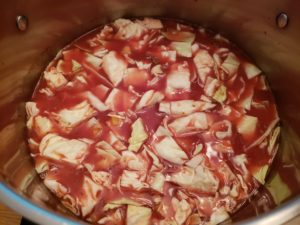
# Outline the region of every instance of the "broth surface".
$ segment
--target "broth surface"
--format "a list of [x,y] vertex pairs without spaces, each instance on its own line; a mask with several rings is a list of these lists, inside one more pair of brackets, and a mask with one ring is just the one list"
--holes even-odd
[[229,218],[262,184],[278,148],[277,139],[279,133],[277,109],[272,94],[260,69],[238,48],[220,35],[201,28],[180,23],[176,21],[145,18],[141,20],[118,19],[81,37],[62,50],[46,69],[37,86],[30,102],[26,102],[28,141],[35,166],[46,186],[60,198],[63,204],[75,214],[95,224],[125,224],[129,225],[144,224],[170,225],[217,224]]

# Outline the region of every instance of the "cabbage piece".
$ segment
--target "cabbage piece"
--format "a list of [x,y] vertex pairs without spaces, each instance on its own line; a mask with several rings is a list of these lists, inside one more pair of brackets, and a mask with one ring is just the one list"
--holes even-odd
[[230,52],[227,56],[225,60],[222,64],[221,66],[229,75],[233,75],[236,74],[240,64],[240,62],[236,55],[235,54]]
[[[105,141],[101,141],[99,142],[95,145],[96,149],[104,150],[106,151],[115,150],[112,145]],[[119,154],[118,151],[117,154]]]
[[46,117],[41,116],[38,116],[34,117],[34,130],[40,138],[41,137],[42,137],[48,133],[51,133],[49,132],[53,131],[53,126],[51,121]]
[[127,62],[120,56],[119,56],[117,52],[113,51],[111,51],[103,57],[103,65],[102,65],[105,72],[110,80],[114,85],[115,86],[117,86],[122,80],[127,68]]
[[[165,218],[169,217],[169,213],[171,209],[172,205],[170,203],[170,198],[168,196],[164,195],[161,199],[161,200],[156,211],[161,216]],[[175,221],[174,221],[176,225],[177,225]],[[166,221],[165,219],[164,222]],[[169,190],[170,192],[170,189]],[[172,192],[172,189],[171,190]],[[169,223],[169,220],[168,221]]]
[[[221,85],[222,85],[221,81],[220,81],[217,79],[210,77],[209,76],[206,80],[204,88],[204,92],[207,96],[212,97],[213,97],[216,92]],[[221,95],[223,91],[224,92],[225,91],[221,89],[221,93],[220,93]],[[223,96],[224,94],[223,92]],[[218,97],[217,95],[216,97]]]
[[139,118],[132,124],[131,128],[132,128],[131,136],[129,139],[129,145],[128,150],[131,151],[137,152],[143,144],[146,139],[147,141],[148,135],[145,130],[142,119],[140,118]]
[[202,222],[200,215],[197,213],[193,213],[195,214],[190,215],[188,218],[186,223],[189,225],[197,225],[201,224],[201,220]]
[[109,210],[118,208],[122,206],[121,204],[116,204],[109,203],[105,204],[105,206],[103,208],[103,210],[104,212]]
[[107,155],[103,158],[108,159],[108,155],[110,155],[110,157],[111,157],[115,160],[120,159],[121,157],[121,156],[117,151],[113,149],[109,149],[103,150],[100,148],[99,149],[99,144],[96,148],[97,150],[97,154],[100,155],[104,155],[102,154]]
[[203,216],[203,213],[208,212],[209,212],[210,215],[213,210],[213,209],[216,205],[216,200],[218,200],[214,197],[209,196],[205,196],[201,195],[201,196],[198,195],[195,199],[195,203],[197,208],[198,214],[199,215]]
[[149,184],[151,188],[161,193],[163,193],[163,189],[165,180],[165,176],[160,172],[153,172],[149,174],[147,179],[147,183]]
[[170,72],[167,77],[166,86],[166,91],[168,94],[172,94],[178,90],[179,91],[183,91],[181,90],[188,91],[190,90],[191,81],[190,83],[190,72],[186,64],[176,64],[174,65],[173,65]]
[[262,184],[266,183],[265,182],[265,179],[269,169],[269,166],[267,165],[265,165],[263,166],[258,169],[252,174],[256,179],[257,180]]
[[180,42],[184,42],[191,43],[195,40],[195,34],[191,32],[185,31],[169,30],[171,31],[162,32],[163,35],[168,39],[172,41]]
[[244,66],[244,68],[246,75],[248,79],[251,79],[258,75],[262,73],[262,71],[257,67],[253,64],[251,63],[245,62],[243,66]]
[[176,51],[166,50],[162,50],[160,53],[162,58],[165,60],[170,60],[168,61],[175,62],[176,60]]
[[243,178],[240,174],[238,174],[236,175],[239,181],[244,192],[244,193],[248,193],[248,187],[244,179]]
[[144,19],[140,21],[140,20],[136,22],[143,24],[142,25],[149,29],[162,29],[163,27],[163,26],[162,22],[158,19],[148,18],[147,17],[145,18]]
[[185,42],[172,42],[170,46],[175,50],[176,50],[177,54],[184,57],[188,57],[188,58],[192,57],[192,48],[191,43]]
[[247,110],[250,110],[251,109],[252,101],[254,93],[253,87],[247,94],[247,96],[242,97],[238,102],[238,106],[239,106]]
[[75,77],[74,81],[78,81],[82,83],[83,84],[87,84],[87,82],[85,78],[83,77],[85,76],[79,76],[79,75]]
[[[214,169],[219,171],[218,172],[218,178],[222,180],[224,185],[221,189],[220,191],[228,195],[226,201],[225,206],[232,209],[232,211],[235,207],[236,203],[235,201],[231,202],[231,197],[236,198],[239,196],[239,198],[243,198],[247,196],[247,193],[244,193],[240,187],[245,183],[241,184],[241,179],[243,178],[238,178],[239,173],[234,173],[229,166],[225,161],[219,161],[218,165],[214,165]],[[240,169],[235,167],[235,168],[239,170],[241,174],[243,174],[244,177],[248,178],[247,173],[244,174]]]
[[292,192],[286,183],[281,178],[279,173],[274,174],[276,175],[270,177],[266,183],[265,186],[268,190],[272,196],[274,201],[276,205],[278,205],[292,195]]
[[49,166],[48,159],[44,158],[46,157],[41,157],[37,156],[39,157],[35,157],[35,169],[38,174],[39,174],[48,170],[49,170]]
[[213,96],[213,99],[220,103],[223,103],[227,98],[227,88],[223,85],[221,85],[216,91]]
[[211,103],[212,101],[213,100],[209,97],[205,95],[201,95],[200,98],[200,100],[206,102]]
[[117,38],[122,40],[126,40],[134,38],[139,38],[147,29],[145,26],[140,23],[136,22],[132,22],[131,20],[125,19],[120,18],[120,19],[115,20],[113,24],[117,29],[118,30],[115,36]]
[[129,225],[149,225],[151,224],[150,221],[152,215],[152,211],[150,208],[138,206],[130,205],[128,205],[127,210],[126,224]]
[[[97,168],[97,169],[101,169],[106,170],[110,168],[116,164],[117,162],[121,157],[117,151],[113,149],[104,150],[98,147],[96,147],[97,154],[94,156],[99,159],[97,163],[95,164]],[[86,167],[89,165],[85,165]]]
[[278,140],[278,138],[280,134],[280,128],[279,126],[275,128],[274,129],[270,137],[268,148],[268,153],[271,154],[272,154],[273,151],[275,147]]
[[135,171],[123,170],[123,171],[122,175],[120,179],[120,183],[121,187],[130,188],[134,189],[138,191],[144,188],[148,188],[149,187],[147,183],[144,182],[146,177],[146,175],[145,173],[141,174],[140,172]]
[[138,99],[138,98],[135,94],[127,92],[127,91],[114,88],[110,93],[105,102],[106,105],[113,111],[119,112],[123,112],[128,110],[132,108],[135,103]]
[[110,173],[103,171],[95,171],[89,170],[89,171],[91,175],[93,180],[98,184],[105,187],[111,188],[112,180],[112,175]]
[[174,173],[170,174],[170,176],[167,180],[177,184],[185,188],[192,190],[196,190],[207,193],[214,193],[218,190],[219,184],[219,179],[208,169],[200,164],[196,168],[192,168],[185,166],[181,167],[179,171]]
[[212,125],[210,130],[214,132],[216,138],[220,140],[222,140],[224,139],[232,136],[232,125],[230,121],[228,120],[222,120],[217,122]]
[[102,59],[91,54],[87,53],[85,55],[85,61],[92,65],[93,66],[97,69],[99,68],[103,61]]
[[72,68],[72,72],[76,72],[80,70],[81,70],[82,66],[80,63],[73,59],[71,61]]
[[153,66],[151,70],[151,74],[153,74],[155,76],[163,76],[164,74],[163,69],[162,71],[162,66],[160,64],[156,64],[158,65]]
[[158,91],[150,90],[149,90],[145,92],[136,106],[136,110],[138,110],[148,106],[151,106],[164,99],[164,94]]
[[214,176],[212,172],[200,165],[193,169],[186,167],[184,167],[180,172],[176,174],[172,174],[171,181],[188,189],[202,191],[200,192],[212,193],[216,192],[218,188],[219,182],[218,178]]
[[67,139],[56,134],[50,133],[49,132],[42,140],[39,147],[40,153],[41,155],[54,159],[58,160],[62,160],[75,164],[80,164],[87,152],[89,145],[88,143],[82,140],[72,139]]
[[137,155],[130,151],[123,151],[122,153],[121,164],[127,168],[131,170],[142,171],[146,171],[148,166],[148,162],[143,158],[141,154],[137,154]]
[[214,152],[225,153],[234,153],[231,142],[230,140],[221,140],[216,142],[210,143],[211,150],[216,151]]
[[175,213],[175,221],[176,221],[178,225],[182,225],[187,219],[191,213],[192,211],[191,207],[185,199],[184,199],[180,201],[176,198],[173,197],[171,201],[173,209],[174,209]]
[[248,170],[246,166],[246,165],[248,162],[248,160],[246,154],[241,154],[234,156],[232,159],[233,162],[238,169],[242,170],[242,173],[246,175],[247,173],[248,175]]
[[47,84],[50,88],[56,89],[61,87],[67,84],[68,81],[67,80],[63,75],[63,74],[58,71],[54,68],[52,68],[48,71],[45,71],[44,74],[44,79],[46,80]]
[[188,115],[195,112],[200,111],[205,111],[214,108],[216,105],[212,103],[202,101],[188,100],[180,100],[176,101],[166,102],[164,101],[159,104],[159,110],[160,112],[164,112],[171,115]]
[[221,35],[220,34],[216,34],[214,37],[214,39],[219,40],[217,41],[221,41],[226,43],[230,43],[230,41]]
[[[64,74],[69,74],[67,73],[74,72],[72,71],[70,71],[69,64],[68,66],[69,61],[67,64],[65,60],[60,59],[60,61],[59,59],[56,66],[56,70],[61,73]],[[68,51],[65,52],[72,52],[72,50]],[[72,60],[71,62],[71,67],[72,65]],[[73,71],[75,72],[77,72],[77,71]]]
[[194,156],[200,153],[203,149],[203,144],[199,143],[201,144],[197,144],[193,153]]
[[257,145],[258,145],[264,141],[266,137],[268,137],[270,135],[274,128],[277,124],[279,120],[278,115],[276,115],[276,118],[270,122],[269,126],[268,127],[262,135],[255,140],[252,144],[247,147],[247,149],[249,149]]
[[95,117],[93,117],[87,121],[86,125],[92,132],[95,137],[99,136],[102,133],[103,129],[102,125],[99,122]]
[[119,151],[126,150],[127,148],[123,143],[121,140],[119,140],[113,132],[109,131],[108,136],[106,140],[112,147],[113,145],[113,148]]
[[157,137],[172,136],[172,134],[169,130],[162,126],[159,126],[154,135],[154,137],[158,138]]
[[195,64],[198,75],[202,83],[205,83],[206,79],[208,75],[211,71],[215,64],[214,60],[210,54],[207,52],[209,51],[203,50],[202,49],[198,51],[193,59],[194,64]]
[[197,155],[192,158],[187,162],[185,164],[190,167],[193,168],[195,168],[202,163],[203,159],[203,157],[200,153],[199,155]]
[[194,54],[200,49],[199,45],[200,46],[198,43],[194,43],[194,45],[193,43],[191,47],[192,49],[192,53]]
[[245,115],[239,120],[239,121],[236,126],[237,128],[238,133],[239,133],[244,137],[242,138],[246,139],[246,140],[250,138],[250,139],[254,136],[257,126],[258,122],[258,118],[253,116]]
[[33,122],[34,118],[32,117],[30,117],[26,123],[26,125],[27,129],[31,130],[33,127]]
[[211,215],[209,223],[211,225],[216,225],[230,218],[230,217],[227,211],[223,208],[219,208],[215,209]]
[[93,108],[87,101],[84,101],[68,109],[63,109],[61,110],[57,113],[53,113],[55,119],[57,120],[60,127],[66,131],[68,131],[79,124],[83,121],[89,119],[94,116],[96,112]]
[[149,79],[149,75],[147,71],[143,69],[133,68],[128,68],[125,73],[124,77],[123,78],[123,82],[124,86],[128,87],[128,86],[132,85],[134,87],[142,87],[146,86],[147,82]]
[[105,204],[107,205],[103,207],[105,208],[109,207],[107,206],[108,204],[119,205],[117,206],[122,205],[127,205],[138,206],[142,206],[142,204],[129,198],[124,197],[111,201],[107,204]]
[[54,94],[52,90],[50,88],[46,87],[47,88],[43,88],[39,90],[39,93],[44,94],[49,97],[55,96],[54,95]]
[[66,187],[53,178],[49,178],[47,175],[46,177],[43,181],[46,187],[51,190],[51,191],[57,195],[57,197],[61,198],[62,197],[66,194],[68,193],[68,191],[67,187]]
[[268,90],[268,85],[266,79],[266,77],[262,75],[260,77],[259,75],[256,85],[256,89],[261,90]]
[[76,76],[72,79],[72,80],[68,82],[66,86],[69,88],[72,88],[77,89],[78,87],[80,88],[87,84],[87,81],[84,76],[78,75]]
[[127,142],[130,136],[130,133],[128,132],[124,132],[124,128],[127,129],[128,129],[131,124],[131,120],[124,116],[124,114],[122,115],[112,112],[107,115],[111,118],[105,121],[107,125],[116,136],[119,139],[125,142]]
[[83,183],[81,190],[81,194],[79,198],[79,200],[81,207],[82,216],[85,216],[91,212],[98,201],[98,193],[102,191],[102,187],[94,182],[93,181],[93,180],[86,176],[84,176]]
[[160,157],[166,160],[176,164],[182,165],[188,158],[186,154],[174,140],[172,137],[166,137],[161,140],[153,144],[154,147]]
[[145,147],[145,150],[150,157],[151,157],[153,165],[157,168],[162,168],[163,166],[160,161],[157,155],[152,152],[152,151]]
[[[98,45],[105,45],[106,41],[104,41],[104,39],[111,38],[112,38],[112,37],[111,33],[112,34],[114,30],[111,25],[105,25],[101,30],[99,36],[100,38],[97,39],[97,41],[100,42],[95,45],[92,41],[90,44],[91,47],[97,46]],[[104,46],[100,46],[102,47]]]
[[202,112],[195,112],[197,113],[190,114],[190,115],[175,119],[175,120],[168,125],[168,126],[175,134],[179,135],[189,133],[197,132],[208,129],[208,123],[206,114]]
[[166,218],[168,219],[164,219],[159,221],[159,225],[178,225],[177,222],[170,218]]
[[79,216],[80,214],[80,208],[78,204],[78,200],[73,196],[69,194],[65,194],[62,199],[62,202],[64,206],[76,215]]
[[105,99],[105,98],[110,90],[108,87],[102,84],[101,84],[99,85],[98,85],[94,87],[93,88],[92,90],[95,96],[102,101],[106,100]]
[[91,92],[89,91],[87,91],[83,93],[83,96],[88,99],[89,103],[96,109],[101,112],[108,110],[108,107],[97,97]]
[[[97,224],[114,225],[119,225],[123,224],[123,216],[122,209],[116,209],[115,211],[106,213],[104,217],[98,220]],[[113,207],[112,209],[114,209]]]
[[38,151],[39,147],[39,143],[33,139],[31,138],[28,139],[28,144],[31,150]]
[[143,70],[149,70],[152,64],[152,62],[148,61],[139,61],[135,60],[135,63],[138,69]]

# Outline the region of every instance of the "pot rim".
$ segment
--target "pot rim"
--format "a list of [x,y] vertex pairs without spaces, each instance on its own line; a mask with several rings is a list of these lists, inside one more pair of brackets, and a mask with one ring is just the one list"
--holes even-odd
[[[85,223],[76,221],[70,218],[67,218],[43,208],[33,203],[15,192],[9,187],[2,182],[0,184],[0,201],[12,209],[28,219],[41,224],[66,225],[72,225],[87,224]],[[290,220],[300,214],[300,197],[299,195],[294,198],[284,203],[278,207],[270,211],[252,218],[236,223],[238,225],[276,225],[282,224]]]

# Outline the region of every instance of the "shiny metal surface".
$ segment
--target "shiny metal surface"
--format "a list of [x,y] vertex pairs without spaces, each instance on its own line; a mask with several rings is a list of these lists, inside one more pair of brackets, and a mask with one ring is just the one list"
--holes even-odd
[[286,203],[279,208],[277,208],[268,213],[258,216],[254,218],[248,219],[244,221],[238,222],[237,225],[254,225],[283,224],[288,221],[289,221],[299,214],[300,208],[300,199],[298,198],[294,198],[296,199],[290,201],[290,202]]
[[[0,173],[1,177],[0,198],[7,205],[32,220],[40,224],[75,224],[68,219],[62,219],[61,215],[68,213],[47,190],[41,183],[34,170],[26,145],[24,102],[29,98],[40,74],[50,60],[54,57],[58,50],[75,38],[97,26],[119,17],[160,16],[182,19],[205,26],[220,32],[245,50],[256,62],[266,74],[276,97],[283,128],[280,151],[268,179],[266,186],[272,184],[279,173],[279,168],[289,166],[288,174],[283,175],[292,179],[292,190],[285,196],[280,195],[280,190],[274,190],[279,195],[277,208],[265,213],[269,208],[257,210],[253,203],[259,205],[264,196],[260,197],[238,212],[235,220],[242,224],[281,224],[300,213],[300,96],[299,92],[300,86],[300,16],[299,12],[300,2],[296,0],[261,0],[254,3],[250,0],[237,1],[233,0],[171,0],[125,0],[91,0],[87,1],[83,0],[64,1],[56,0],[11,0],[4,3],[0,9],[1,18],[0,23],[0,98]],[[26,32],[20,32],[15,25],[16,15],[26,15],[31,22]],[[275,18],[281,12],[286,12],[289,16],[289,25],[284,29],[278,29]]]
[[28,20],[26,16],[22,15],[18,15],[16,18],[16,22],[17,28],[21,31],[26,31],[28,26]]
[[289,20],[289,18],[287,14],[283,12],[282,12],[278,14],[276,18],[276,23],[278,28],[283,29],[287,27]]

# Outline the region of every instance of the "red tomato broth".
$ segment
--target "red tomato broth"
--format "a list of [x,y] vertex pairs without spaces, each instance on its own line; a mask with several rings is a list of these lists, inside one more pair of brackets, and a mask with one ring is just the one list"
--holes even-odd
[[[192,53],[192,57],[177,56],[175,61],[161,54],[162,46],[169,50],[172,41],[165,37],[157,43],[139,46],[139,41],[148,35],[153,38],[159,37],[161,33],[176,30],[180,26],[181,31],[196,33],[193,43],[200,44],[199,50],[207,48],[210,55],[220,48],[227,48],[237,56],[240,61],[235,80],[227,74],[222,82],[226,88],[227,96],[224,102],[220,102],[212,96],[206,97],[215,105],[212,109],[202,110],[209,118],[208,128],[203,130],[199,129],[193,134],[177,135],[173,132],[170,136],[186,155],[186,162],[197,155],[204,155],[211,165],[207,167],[220,181],[219,188],[224,187],[227,181],[216,169],[219,164],[225,162],[233,173],[243,175],[241,171],[232,160],[234,156],[245,154],[247,158],[246,167],[250,173],[250,177],[244,178],[249,190],[239,195],[250,196],[256,188],[258,182],[252,177],[251,173],[264,165],[270,165],[274,155],[269,155],[266,148],[260,148],[256,146],[246,149],[250,144],[262,135],[277,116],[276,106],[270,89],[261,90],[256,77],[249,80],[241,65],[249,61],[248,57],[232,44],[214,39],[215,34],[210,32],[202,33],[195,28],[188,26],[182,26],[171,20],[162,20],[164,28],[160,30],[148,30],[139,37],[121,41],[113,36],[118,32],[115,26],[109,25],[114,28],[110,34],[113,38],[100,37],[101,27],[81,37],[64,49],[61,55],[55,59],[51,67],[56,67],[59,60],[64,59],[63,74],[68,82],[74,82],[71,86],[66,85],[53,90],[53,96],[48,96],[39,91],[48,86],[43,76],[39,82],[32,98],[40,111],[39,115],[50,118],[53,123],[55,133],[70,140],[90,139],[94,143],[89,145],[87,152],[82,161],[83,165],[78,167],[67,162],[51,159],[51,164],[58,168],[49,174],[68,189],[70,196],[76,196],[80,194],[84,175],[93,180],[84,164],[87,163],[93,165],[95,171],[107,171],[111,176],[112,188],[102,187],[97,196],[97,203],[92,211],[85,217],[95,222],[106,215],[102,208],[106,203],[124,197],[137,201],[143,199],[153,202],[153,193],[160,195],[169,207],[167,211],[168,216],[162,216],[152,204],[152,221],[174,218],[176,209],[172,208],[171,199],[175,196],[170,196],[169,191],[172,188],[186,191],[190,199],[195,200],[195,195],[202,197],[215,196],[202,190],[187,190],[178,183],[166,180],[162,194],[148,186],[139,190],[126,187],[117,188],[124,170],[132,170],[118,160],[107,168],[102,165],[103,157],[98,155],[95,144],[100,141],[106,141],[122,156],[124,149],[115,148],[115,143],[110,143],[112,133],[127,149],[133,132],[131,126],[140,117],[147,136],[143,145],[148,146],[151,152],[156,155],[163,166],[162,174],[166,177],[178,172],[183,167],[160,156],[154,144],[159,142],[167,136],[157,137],[155,133],[160,125],[170,131],[170,124],[183,116],[173,115],[158,111],[161,100],[152,105],[147,105],[136,111],[136,107],[145,92],[151,90],[165,93],[163,101],[170,102],[181,100],[189,100],[200,101],[202,96],[205,95],[204,84],[199,79],[197,69],[192,59],[198,51]],[[101,65],[97,68],[86,61],[86,54],[93,54],[99,46],[104,47],[108,52],[115,51],[121,54],[123,59],[127,61],[127,56],[134,61],[150,62],[152,66],[161,64],[163,73],[156,84],[149,84],[149,81],[155,78],[150,69],[144,69],[148,74],[148,79],[145,83],[145,77],[138,79],[130,78],[127,82],[122,81],[117,84],[113,84]],[[64,109],[70,109],[86,100],[82,93],[90,90],[104,105],[114,87],[119,90],[113,100],[113,110],[109,108],[102,112],[95,110],[95,114],[83,120],[72,128],[70,132],[63,130],[51,117],[51,113],[58,113]],[[190,77],[190,89],[176,89],[170,94],[166,93],[168,76],[174,69],[174,64],[183,65],[186,61]],[[236,127],[240,119],[239,114],[251,116],[257,118],[258,123],[252,136],[251,143],[243,138]],[[227,120],[232,124],[232,130],[229,137],[219,139],[211,129],[215,123]],[[265,101],[267,104],[265,108],[256,108],[244,109],[237,102],[253,92],[252,101],[259,102]],[[76,60],[81,66],[80,71],[87,83],[75,83],[74,77],[78,77],[79,72],[72,72],[71,60]],[[100,123],[101,131],[96,135],[87,124],[88,120],[93,117]],[[208,221],[213,212],[208,206],[202,205],[204,216],[202,221]],[[147,160],[149,164],[144,172],[147,176],[155,161],[149,154]],[[219,113],[226,105],[237,111],[226,115]],[[229,152],[213,149],[214,144],[228,147]],[[27,136],[35,140],[40,140],[30,128]],[[109,113],[115,113],[127,119],[114,120]],[[194,152],[198,143],[203,145],[202,150],[194,156]],[[226,132],[225,128],[217,125],[214,132]],[[246,198],[237,199],[236,211]],[[216,73],[212,70],[207,76],[216,78]],[[128,63],[127,68],[135,68],[138,66]],[[124,53],[124,48],[130,48],[129,52]],[[169,117],[168,122],[164,122],[165,117]],[[140,147],[138,153],[142,152],[144,148]],[[129,90],[130,85],[135,91]],[[148,184],[145,177],[143,182]],[[180,38],[174,34],[173,38]],[[213,201],[220,201],[218,197]],[[196,208],[191,211],[197,213]],[[48,73],[52,68],[47,68]],[[35,149],[31,151],[37,153]],[[142,200],[141,205],[145,205]]]

